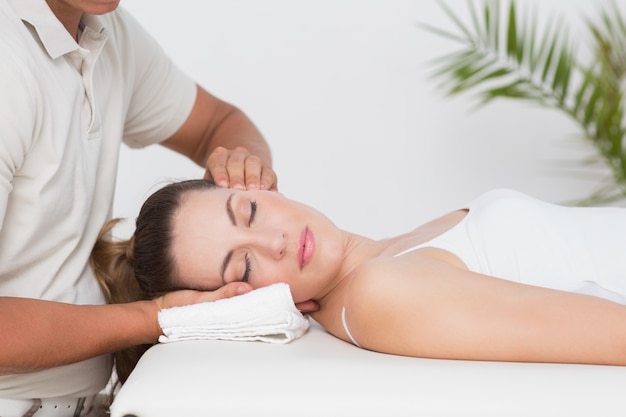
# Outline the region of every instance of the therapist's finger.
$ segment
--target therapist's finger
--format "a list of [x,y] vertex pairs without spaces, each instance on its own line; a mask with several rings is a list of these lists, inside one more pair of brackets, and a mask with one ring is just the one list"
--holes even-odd
[[228,187],[231,188],[241,190],[246,188],[246,182],[245,177],[246,173],[245,168],[245,161],[250,155],[246,149],[241,147],[238,147],[230,153],[226,164],[226,168],[228,175],[229,184]]
[[300,312],[304,314],[308,313],[312,313],[318,311],[319,309],[319,305],[316,301],[312,300],[307,300],[309,301],[299,302],[301,303],[296,303],[296,306]]
[[248,292],[252,290],[250,284],[242,282],[231,282],[213,291],[202,291],[202,297],[205,298],[205,301],[213,301],[221,299],[230,298],[236,296],[241,295]]
[[228,187],[230,183],[228,172],[226,166],[230,152],[230,151],[221,146],[214,149],[207,159],[206,168],[204,178],[213,180],[218,185],[222,187]]
[[270,168],[265,166],[262,167],[260,184],[260,189],[264,190],[278,191],[277,182],[277,176],[275,172]]
[[261,180],[262,164],[261,160],[257,157],[253,155],[249,155],[245,158],[244,165],[245,185],[246,189],[251,190],[255,190],[260,188]]

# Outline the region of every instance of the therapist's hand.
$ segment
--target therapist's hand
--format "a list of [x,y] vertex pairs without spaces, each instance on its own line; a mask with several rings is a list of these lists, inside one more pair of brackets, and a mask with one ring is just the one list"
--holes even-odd
[[[171,292],[160,297],[155,300],[160,309],[199,303],[203,302],[214,301],[221,299],[229,298],[249,292],[253,289],[249,284],[238,281],[229,283],[213,291],[180,290]],[[309,300],[297,303],[296,306],[302,314],[317,312],[319,309],[319,304],[313,300]]]
[[158,312],[163,309],[218,300],[232,297],[243,294],[252,290],[252,288],[249,284],[241,282],[231,282],[214,291],[179,290],[168,293],[153,300],[148,302],[149,308],[146,317],[151,323],[150,332],[152,339],[152,343],[156,343],[162,332],[158,319]]
[[155,299],[157,305],[159,310],[172,307],[194,304],[228,298],[246,293],[253,289],[249,284],[242,282],[231,282],[213,291],[180,290],[171,292]]
[[261,159],[250,153],[245,147],[238,147],[232,150],[227,149],[223,147],[217,147],[208,157],[204,178],[213,180],[218,186],[242,190],[277,190],[277,177],[272,168],[262,163]]

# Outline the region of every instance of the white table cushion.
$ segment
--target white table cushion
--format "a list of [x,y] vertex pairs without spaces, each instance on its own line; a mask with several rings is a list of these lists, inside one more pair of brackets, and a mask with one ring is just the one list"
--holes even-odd
[[142,358],[127,382],[120,390],[111,408],[111,417],[234,416],[312,416],[427,416],[528,417],[547,416],[580,417],[626,416],[626,367],[583,365],[462,361],[414,358],[382,354],[360,349],[331,336],[312,319],[311,328],[303,337],[285,345],[250,342],[208,340],[204,341],[186,341],[153,346]]

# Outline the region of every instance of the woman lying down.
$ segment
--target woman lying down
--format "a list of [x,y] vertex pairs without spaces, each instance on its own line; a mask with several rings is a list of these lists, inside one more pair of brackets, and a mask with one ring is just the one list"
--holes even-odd
[[[495,190],[481,195],[464,208],[448,213],[407,233],[383,240],[374,240],[338,229],[329,219],[316,210],[271,191],[240,191],[217,187],[209,180],[191,180],[166,185],[147,199],[136,221],[136,230],[128,242],[99,241],[93,260],[102,281],[133,288],[138,297],[152,297],[177,289],[213,290],[234,281],[242,281],[257,289],[280,281],[289,284],[295,303],[315,301],[320,307],[310,315],[335,337],[369,350],[407,356],[453,359],[626,365],[626,272],[626,208],[575,208],[552,205],[511,190]],[[113,283],[115,276],[132,277],[124,283]]]

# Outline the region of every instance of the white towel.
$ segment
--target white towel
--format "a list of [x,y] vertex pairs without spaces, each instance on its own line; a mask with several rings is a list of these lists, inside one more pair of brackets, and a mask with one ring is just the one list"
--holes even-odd
[[278,283],[231,298],[185,306],[164,309],[159,312],[158,319],[163,332],[158,341],[164,343],[187,340],[210,339],[245,341],[259,341],[284,344],[302,336],[309,328],[309,320],[295,307],[288,284]]

